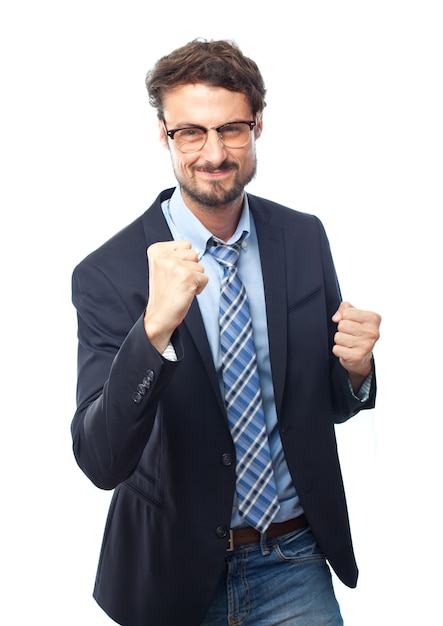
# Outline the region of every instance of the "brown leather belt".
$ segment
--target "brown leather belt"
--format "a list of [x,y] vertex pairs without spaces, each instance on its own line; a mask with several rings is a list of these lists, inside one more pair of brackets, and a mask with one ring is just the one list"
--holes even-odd
[[[266,539],[272,539],[287,534],[308,525],[307,520],[304,514],[303,514],[295,518],[279,523],[272,523],[268,528],[266,532]],[[245,527],[247,528],[231,529],[230,532],[229,542],[227,550],[232,551],[236,546],[258,542],[260,541],[260,532],[252,527]]]

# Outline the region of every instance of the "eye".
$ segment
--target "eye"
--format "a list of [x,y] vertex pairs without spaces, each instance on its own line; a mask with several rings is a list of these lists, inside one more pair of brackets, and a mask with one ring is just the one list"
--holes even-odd
[[181,139],[186,140],[190,140],[198,138],[201,138],[205,133],[202,129],[198,128],[190,127],[191,128],[180,129],[180,130],[176,132],[176,137],[177,136]]
[[228,123],[220,128],[220,132],[224,135],[234,135],[239,133],[244,132],[245,128],[244,129],[244,124],[240,123]]

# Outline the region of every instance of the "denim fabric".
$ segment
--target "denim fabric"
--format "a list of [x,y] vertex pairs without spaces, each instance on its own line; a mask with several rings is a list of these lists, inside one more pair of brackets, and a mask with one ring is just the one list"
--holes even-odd
[[222,577],[211,606],[201,626],[342,626],[343,622],[333,588],[329,567],[309,528],[305,528],[268,541],[263,536],[261,543],[236,547],[226,558],[226,571]]

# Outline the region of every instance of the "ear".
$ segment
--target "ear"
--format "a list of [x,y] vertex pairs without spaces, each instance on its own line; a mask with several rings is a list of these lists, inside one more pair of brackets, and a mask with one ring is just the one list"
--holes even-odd
[[166,134],[163,120],[159,119],[158,118],[159,136],[160,142],[163,146],[164,147],[169,150],[169,145],[168,138]]
[[255,139],[257,139],[261,136],[263,128],[263,112],[261,112],[257,114],[256,125],[254,128],[254,135]]

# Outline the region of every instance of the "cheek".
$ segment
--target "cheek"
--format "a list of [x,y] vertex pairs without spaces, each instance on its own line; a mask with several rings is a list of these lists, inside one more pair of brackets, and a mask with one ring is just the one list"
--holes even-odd
[[249,169],[255,162],[255,151],[254,147],[251,147],[251,148],[247,150],[241,159],[239,164],[242,169]]
[[195,159],[187,158],[183,155],[177,155],[175,152],[172,156],[173,165],[175,170],[181,171],[189,171],[192,165],[195,161]]

